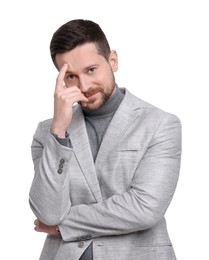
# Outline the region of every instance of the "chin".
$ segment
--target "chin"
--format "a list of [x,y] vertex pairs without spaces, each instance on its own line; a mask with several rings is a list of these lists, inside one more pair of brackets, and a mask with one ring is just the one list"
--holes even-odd
[[89,110],[95,110],[100,108],[101,106],[96,105],[92,104],[90,104],[85,107],[86,108]]
[[104,102],[98,102],[94,101],[96,102],[91,102],[87,104],[86,108],[90,110],[95,110],[100,108],[106,103]]

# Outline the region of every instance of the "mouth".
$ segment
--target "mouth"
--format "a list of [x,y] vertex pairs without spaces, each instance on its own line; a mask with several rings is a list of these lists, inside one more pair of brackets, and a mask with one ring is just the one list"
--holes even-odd
[[90,92],[84,93],[84,96],[87,98],[91,97],[98,93],[100,91],[95,91],[93,92],[94,91]]

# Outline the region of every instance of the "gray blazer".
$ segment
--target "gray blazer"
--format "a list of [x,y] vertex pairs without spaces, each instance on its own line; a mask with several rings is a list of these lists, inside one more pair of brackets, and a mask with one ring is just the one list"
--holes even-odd
[[59,225],[61,236],[48,235],[45,242],[40,258],[42,260],[77,260],[92,241],[94,259],[103,260],[169,260],[176,259],[172,245],[168,234],[164,215],[172,199],[178,179],[180,166],[181,148],[181,125],[179,120],[176,116],[163,111],[139,99],[125,89],[125,96],[114,116],[105,135],[99,150],[95,163],[93,161],[84,118],[80,107],[76,105],[69,131],[71,144],[71,148],[63,146],[58,142],[50,132],[51,120],[47,120],[39,124],[32,142],[32,155],[35,172],[29,195],[31,208],[38,219],[48,225]]

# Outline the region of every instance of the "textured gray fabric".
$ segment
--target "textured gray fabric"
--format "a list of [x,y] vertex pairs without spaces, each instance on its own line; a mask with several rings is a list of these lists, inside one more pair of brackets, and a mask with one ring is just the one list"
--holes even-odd
[[[92,110],[83,109],[86,125],[88,135],[91,148],[92,154],[94,161],[95,161],[98,151],[104,135],[114,114],[119,106],[124,96],[124,94],[116,85],[116,91],[114,95],[106,102],[104,106],[99,109],[91,111]],[[81,260],[92,260],[93,258],[93,247],[92,242],[87,249],[83,254],[80,259]]]
[[79,260],[93,260],[93,244],[91,243],[87,248],[82,255]]
[[119,106],[124,96],[124,92],[123,94],[118,87],[116,87],[116,91],[114,95],[110,98],[104,106],[99,109],[91,111],[84,108],[84,110],[83,108],[86,125],[88,135],[92,153],[94,161],[95,161],[97,154],[104,135],[114,114]]
[[62,236],[47,236],[40,260],[78,260],[89,245],[93,240],[93,255],[95,259],[106,260],[131,260],[135,259],[146,260],[175,260],[175,254],[168,233],[164,215],[172,199],[177,183],[179,175],[181,151],[181,125],[179,119],[174,115],[165,112],[137,98],[126,90],[124,98],[113,117],[105,134],[94,163],[83,114],[80,106],[76,106],[69,131],[72,148],[61,146],[50,132],[51,120],[47,120],[39,124],[32,143],[32,155],[34,163],[35,175],[30,191],[30,205],[37,218],[49,225],[58,225]]

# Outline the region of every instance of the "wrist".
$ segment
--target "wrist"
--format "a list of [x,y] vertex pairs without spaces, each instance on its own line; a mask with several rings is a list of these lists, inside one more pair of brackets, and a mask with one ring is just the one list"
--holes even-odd
[[51,129],[50,129],[52,133],[56,135],[60,138],[67,138],[65,137],[67,128],[61,124],[60,124],[53,119],[51,126]]
[[55,230],[57,234],[60,234],[60,231],[58,226],[55,226]]
[[57,139],[68,139],[69,135],[69,134],[66,130],[63,135],[63,132],[59,132],[58,134],[58,131],[56,131],[54,132],[51,128],[50,130],[51,134]]
[[56,127],[52,125],[50,131],[51,129],[51,133],[59,137],[60,138],[65,138],[66,133],[66,129]]

